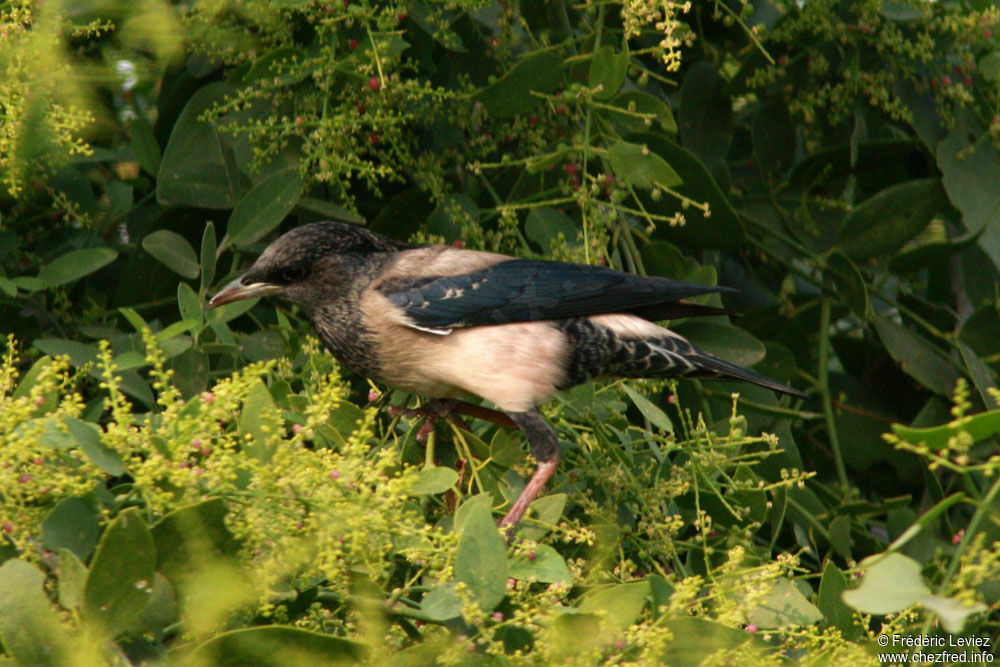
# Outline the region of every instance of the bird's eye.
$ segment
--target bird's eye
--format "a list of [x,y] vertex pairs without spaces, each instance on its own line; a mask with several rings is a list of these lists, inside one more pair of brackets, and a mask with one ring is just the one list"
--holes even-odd
[[284,284],[291,284],[303,280],[306,276],[306,269],[302,266],[297,266],[284,269],[280,275],[281,282]]

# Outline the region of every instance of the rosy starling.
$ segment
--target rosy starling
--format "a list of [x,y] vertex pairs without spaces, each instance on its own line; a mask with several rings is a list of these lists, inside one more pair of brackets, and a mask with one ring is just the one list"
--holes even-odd
[[501,522],[502,527],[514,527],[555,470],[560,456],[557,436],[535,408],[556,392],[599,377],[677,377],[737,379],[802,398],[800,391],[709,354],[655,321],[729,312],[683,299],[731,290],[656,277],[639,276],[590,265],[524,259],[445,246],[402,243],[355,226],[328,221],[299,226],[274,241],[245,273],[227,285],[210,301],[209,308],[246,298],[274,295],[296,303],[305,311],[328,350],[351,370],[391,386],[431,399],[454,399],[471,395],[486,399],[503,411],[524,433],[539,468]]

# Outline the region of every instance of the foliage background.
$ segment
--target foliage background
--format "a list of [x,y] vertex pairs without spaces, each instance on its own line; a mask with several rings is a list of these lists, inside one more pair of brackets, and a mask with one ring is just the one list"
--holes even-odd
[[[997,269],[1000,264],[1000,58],[997,8],[986,2],[579,2],[65,2],[0,4],[0,312],[11,336],[0,382],[0,636],[5,658],[24,663],[331,661],[671,662],[873,659],[880,636],[930,634],[997,642],[1000,629],[1000,498],[996,373],[1000,363]],[[743,315],[670,324],[708,350],[798,386],[810,399],[794,402],[755,387],[722,383],[615,383],[577,388],[545,408],[566,449],[565,464],[509,547],[494,528],[495,514],[531,472],[518,434],[473,421],[471,433],[442,424],[426,446],[416,444],[414,425],[375,409],[413,400],[340,374],[295,310],[275,303],[239,303],[206,313],[206,297],[240,270],[281,230],[321,218],[357,223],[396,237],[609,265],[624,270],[740,287],[724,304]]]

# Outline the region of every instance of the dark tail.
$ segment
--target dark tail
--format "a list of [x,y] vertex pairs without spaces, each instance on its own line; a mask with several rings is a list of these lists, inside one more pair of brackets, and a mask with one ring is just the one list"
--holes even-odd
[[[688,356],[688,360],[709,376],[724,379],[733,379],[747,382],[803,399],[808,397],[803,392],[754,371],[742,367],[698,350],[694,355]],[[690,375],[696,377],[700,374],[696,371]]]

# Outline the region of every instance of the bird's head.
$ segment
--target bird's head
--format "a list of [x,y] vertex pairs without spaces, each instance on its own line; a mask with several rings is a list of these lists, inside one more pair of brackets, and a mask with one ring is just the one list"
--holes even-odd
[[243,299],[274,295],[291,301],[310,309],[339,292],[353,279],[365,259],[375,253],[396,251],[406,246],[385,237],[351,225],[332,222],[321,222],[300,226],[284,234],[269,245],[249,269],[218,292],[209,303],[209,309]]

